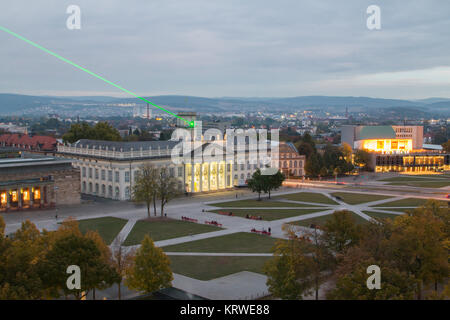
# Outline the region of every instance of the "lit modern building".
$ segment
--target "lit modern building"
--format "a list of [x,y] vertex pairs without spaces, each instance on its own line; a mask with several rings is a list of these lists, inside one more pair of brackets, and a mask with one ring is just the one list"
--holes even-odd
[[348,144],[354,149],[363,149],[372,152],[395,154],[401,154],[408,153],[414,150],[421,150],[423,143],[423,126],[358,126],[346,125],[341,127],[341,142],[344,142]]
[[25,210],[52,207],[57,205],[80,204],[80,183],[79,172],[71,166],[71,161],[59,159],[53,157],[30,155],[17,152],[17,157],[0,159],[0,211],[10,211]]
[[450,170],[450,155],[428,145],[423,144],[423,126],[358,126],[346,125],[341,128],[341,142],[346,143],[351,146],[353,150],[367,150],[371,155],[371,162],[370,167],[376,172],[402,172],[411,173],[415,172],[422,173]]

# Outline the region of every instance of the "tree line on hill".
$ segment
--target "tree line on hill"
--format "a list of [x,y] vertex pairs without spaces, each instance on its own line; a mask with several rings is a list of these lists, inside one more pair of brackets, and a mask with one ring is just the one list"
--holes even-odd
[[[81,139],[85,139],[109,141],[149,141],[158,140],[148,130],[138,129],[133,130],[129,127],[128,131],[128,135],[122,138],[118,130],[106,121],[101,121],[92,126],[88,122],[73,123],[62,137],[63,141],[69,143],[73,143]],[[172,130],[161,130],[159,140],[168,140],[171,136]]]
[[[274,249],[274,257],[266,263],[264,270],[268,277],[267,284],[272,295],[284,299],[301,299],[306,295],[313,294],[318,299],[320,285],[326,282],[334,283],[326,293],[326,299],[349,300],[450,299],[449,268],[448,254],[450,247],[450,211],[438,201],[429,200],[426,204],[394,219],[377,219],[365,224],[357,224],[351,212],[344,210],[334,212],[321,229],[314,226],[301,236],[297,235],[297,229],[291,225],[283,226],[289,240],[278,240]],[[381,269],[381,289],[369,289],[367,285],[368,274],[367,268],[374,265]]]
[[[155,247],[153,242],[147,235],[143,240],[140,247],[136,251],[124,249],[120,242],[108,247],[97,232],[89,231],[84,234],[80,231],[77,221],[68,219],[55,231],[44,230],[40,232],[35,225],[28,220],[22,223],[21,228],[9,236],[5,235],[5,222],[0,216],[0,300],[57,299],[63,298],[84,299],[90,292],[95,300],[95,290],[102,290],[117,284],[118,288],[118,299],[121,299],[121,285],[123,281],[128,288],[144,293],[150,293],[169,286],[173,278],[168,258],[160,248]],[[81,273],[80,289],[70,289],[67,285],[68,277],[67,268],[73,265],[79,266]]]

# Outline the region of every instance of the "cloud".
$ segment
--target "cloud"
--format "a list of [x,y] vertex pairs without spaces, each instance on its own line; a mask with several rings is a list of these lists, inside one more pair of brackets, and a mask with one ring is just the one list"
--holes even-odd
[[[417,0],[412,3],[377,0],[381,10],[382,30],[369,32],[366,27],[366,9],[374,1],[358,0],[339,1],[331,0],[282,0],[278,1],[256,0],[188,0],[184,1],[108,0],[76,0],[82,12],[82,30],[68,30],[65,25],[67,6],[76,2],[52,0],[32,1],[16,0],[0,3],[0,20],[2,25],[34,41],[132,91],[142,94],[182,94],[206,96],[292,96],[315,94],[362,95],[407,99],[413,88],[414,98],[449,95],[446,91],[450,48],[449,38],[450,32],[450,3],[436,0]],[[0,91],[27,93],[35,92],[100,94],[115,91],[110,86],[0,31]]]

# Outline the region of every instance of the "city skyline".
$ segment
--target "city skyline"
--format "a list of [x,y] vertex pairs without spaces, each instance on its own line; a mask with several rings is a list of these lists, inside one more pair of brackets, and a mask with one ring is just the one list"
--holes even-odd
[[[448,93],[450,66],[447,55],[450,50],[446,41],[450,23],[446,18],[450,5],[439,3],[440,10],[432,10],[438,1],[416,1],[414,6],[407,7],[399,4],[377,3],[381,10],[381,30],[369,30],[366,25],[368,1],[348,1],[344,3],[303,1],[299,3],[286,0],[282,5],[269,2],[220,2],[213,5],[201,0],[182,4],[170,1],[160,4],[132,1],[126,9],[118,2],[76,2],[81,10],[81,30],[69,30],[66,26],[68,3],[55,4],[51,0],[37,3],[18,2],[2,6],[0,16],[3,25],[141,95],[184,95],[210,97],[284,97],[318,95],[362,96],[413,100],[434,97],[450,97]],[[38,51],[2,32],[0,42],[6,44],[0,52],[0,67],[4,76],[0,81],[1,92],[41,95],[74,96],[81,95],[102,95],[126,97],[119,92]]]

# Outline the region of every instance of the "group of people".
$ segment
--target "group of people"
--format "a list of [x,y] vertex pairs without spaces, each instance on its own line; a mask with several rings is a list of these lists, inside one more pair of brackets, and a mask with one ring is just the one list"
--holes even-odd
[[182,216],[181,219],[185,221],[196,222],[197,222],[197,219],[193,219],[188,217]]
[[246,218],[249,219],[258,220],[262,220],[262,217],[260,216],[254,216],[247,214],[246,213]]
[[223,225],[214,220],[210,221],[205,221],[205,223],[218,226],[219,226]]
[[262,231],[257,230],[256,228],[252,228],[251,231],[252,232],[254,232],[264,234],[271,235],[271,229],[270,226],[266,232],[266,229],[264,228],[263,227]]

